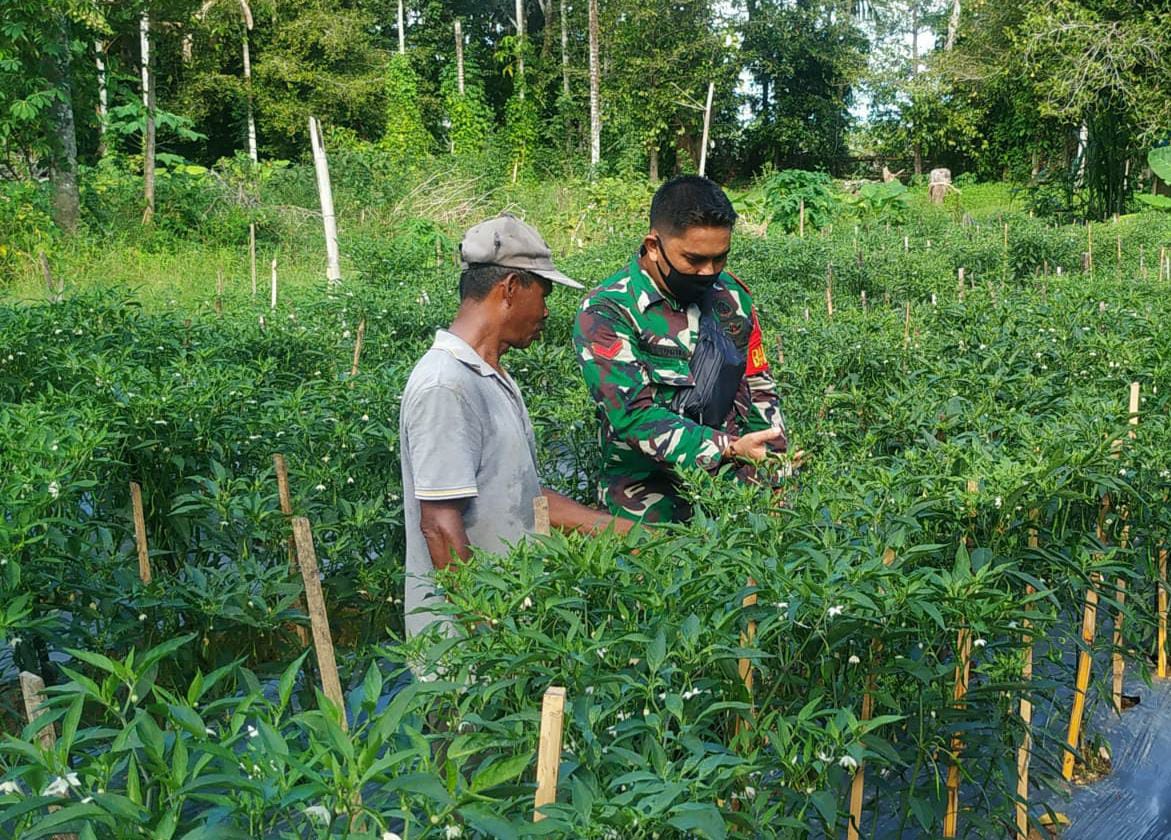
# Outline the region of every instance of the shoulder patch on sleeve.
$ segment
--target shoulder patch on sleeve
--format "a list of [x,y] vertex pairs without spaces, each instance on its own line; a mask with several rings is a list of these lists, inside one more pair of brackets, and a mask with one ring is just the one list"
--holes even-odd
[[745,375],[750,376],[756,375],[769,370],[769,366],[763,345],[763,335],[755,309],[752,313],[752,330],[749,341]]
[[748,286],[737,276],[731,272],[725,269],[724,273],[728,274],[745,292],[751,296],[752,293]]

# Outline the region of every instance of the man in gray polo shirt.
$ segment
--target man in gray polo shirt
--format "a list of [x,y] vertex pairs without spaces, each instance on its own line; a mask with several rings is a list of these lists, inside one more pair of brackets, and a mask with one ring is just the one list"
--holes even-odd
[[560,529],[594,532],[611,527],[624,534],[631,525],[540,486],[538,478],[534,432],[522,396],[499,360],[508,349],[528,347],[539,335],[548,316],[545,300],[554,283],[578,289],[584,288],[554,268],[549,248],[535,229],[506,213],[469,229],[461,244],[460,308],[448,330],[439,330],[431,348],[415,366],[402,397],[400,437],[407,547],[404,607],[408,637],[442,617],[427,609],[444,598],[436,589],[433,571],[470,558],[472,547],[498,554],[534,530],[533,499],[541,494],[548,500],[551,525]]

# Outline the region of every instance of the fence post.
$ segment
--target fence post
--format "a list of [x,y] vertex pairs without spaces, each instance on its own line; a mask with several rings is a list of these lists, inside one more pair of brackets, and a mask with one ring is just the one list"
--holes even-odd
[[[26,718],[30,724],[34,724],[41,715],[41,708],[45,702],[44,691],[44,683],[41,677],[28,671],[21,671],[19,677]],[[42,747],[47,750],[52,750],[56,743],[55,726],[51,723],[39,732],[39,739]]]
[[358,323],[350,376],[351,381],[349,383],[352,387],[352,380],[358,373],[360,356],[362,351],[365,331],[366,329],[366,321],[363,316]]
[[537,789],[535,797],[533,821],[538,822],[546,817],[541,811],[541,807],[555,802],[561,756],[563,733],[564,711],[566,700],[566,691],[564,687],[552,686],[545,691],[542,705],[540,735],[537,760]]

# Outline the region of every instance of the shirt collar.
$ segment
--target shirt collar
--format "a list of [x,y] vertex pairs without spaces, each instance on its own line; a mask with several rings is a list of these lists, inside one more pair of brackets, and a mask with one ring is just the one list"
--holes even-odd
[[495,376],[499,377],[499,373],[480,357],[470,345],[455,334],[443,329],[438,329],[432,347],[448,353],[458,360],[479,373],[483,376]]

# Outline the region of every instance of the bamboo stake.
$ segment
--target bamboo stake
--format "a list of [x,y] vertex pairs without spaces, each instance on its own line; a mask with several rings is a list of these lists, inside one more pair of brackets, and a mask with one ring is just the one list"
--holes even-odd
[[707,149],[708,144],[713,102],[714,90],[715,86],[714,82],[709,82],[705,107],[702,134],[702,138],[698,174],[703,177],[706,173]]
[[[283,454],[276,453],[272,457],[277,480],[279,505],[282,513],[287,519],[293,515],[287,465]],[[295,538],[291,532],[287,542],[287,554],[290,572],[297,572],[297,555]],[[302,646],[307,646],[309,642],[308,630],[301,624],[296,624],[295,631]],[[299,598],[293,603],[296,608],[304,611],[304,604],[303,599]]]
[[827,267],[826,292],[825,291],[827,314],[831,320],[833,316],[833,301],[832,292],[833,270],[832,262]]
[[[31,672],[21,671],[19,677],[25,712],[28,722],[33,725],[42,716],[41,707],[45,704],[44,689],[44,683],[41,677]],[[55,725],[49,724],[40,731],[38,735],[42,748],[46,750],[51,750],[55,747],[56,741]]]
[[1093,275],[1094,265],[1093,260],[1093,231],[1092,224],[1087,220],[1087,269],[1092,279]]
[[[751,661],[748,657],[741,657],[738,662],[738,673],[744,685],[751,702],[754,680]],[[749,621],[745,632],[740,633],[740,641],[741,647],[746,647],[754,642],[756,630],[756,621]],[[742,608],[748,608],[756,605],[758,601],[756,592],[752,592],[744,597],[742,601]],[[734,730],[736,734],[747,730],[751,727],[748,722],[742,718],[737,718]],[[756,581],[751,577],[746,580],[749,587],[756,587]]]
[[[1016,766],[1017,775],[1016,830],[1016,840],[1028,840],[1028,809],[1029,767],[1032,745],[1031,727],[1032,715],[1032,707],[1028,686],[1031,681],[1033,668],[1032,636],[1027,632],[1021,637],[1025,647],[1025,659],[1022,669],[1022,682],[1025,686],[1019,704],[1019,714],[1024,728],[1024,732],[1021,744],[1018,748]],[[1038,531],[1036,527],[1039,511],[1035,509],[1029,512],[1033,524],[1029,527],[1028,544],[1031,550],[1039,547]],[[1030,596],[1036,592],[1031,585],[1026,587],[1026,594]],[[1030,628],[1031,622],[1026,618],[1023,623],[1026,632]]]
[[149,584],[153,578],[149,559],[147,538],[140,485],[132,480],[130,487],[140,579],[145,584]]
[[910,340],[911,310],[909,301],[905,302],[904,333],[904,344],[909,346]]
[[270,304],[270,309],[274,311],[277,307],[278,291],[277,258],[274,256],[271,262]]
[[340,725],[343,731],[348,731],[348,723],[321,584],[310,524],[306,517],[292,517],[292,525],[299,565],[303,580],[319,670],[321,677],[323,693],[337,707]]
[[316,118],[311,116],[309,120],[310,137],[323,223],[327,260],[327,280],[331,286],[340,283],[341,279],[336,221],[329,170],[320,124]]
[[566,702],[566,691],[564,687],[552,686],[545,691],[542,706],[540,735],[537,760],[537,785],[533,821],[538,822],[546,817],[541,811],[545,805],[555,803],[563,736],[564,711]]
[[965,291],[965,268],[959,267],[957,273],[957,281],[958,297],[961,302],[964,301]]
[[361,352],[363,347],[364,335],[366,327],[366,322],[365,317],[361,318],[357,327],[356,337],[350,374],[351,386],[353,378],[357,376],[359,368],[359,363]]
[[804,239],[805,233],[805,207],[804,198],[799,198],[799,236]]
[[[962,737],[954,734],[951,743],[953,755],[947,778],[947,801],[943,831],[943,837],[952,838],[956,837],[958,822],[960,770],[959,757],[963,747]],[[964,628],[959,631],[957,639],[957,653],[959,657],[956,668],[956,679],[953,697],[957,707],[961,707],[968,688],[970,672],[971,637],[969,628]]]
[[[850,802],[850,816],[847,828],[847,840],[859,840],[860,837],[865,778],[865,763],[860,763],[851,781]],[[874,707],[874,696],[877,686],[876,676],[872,671],[867,680],[867,688],[864,694],[860,719],[864,722],[872,720]],[[894,550],[889,547],[884,550],[882,558],[885,565],[890,566],[895,558]],[[876,638],[871,645],[875,660],[882,647]]]
[[783,337],[782,335],[778,334],[777,339],[777,343],[778,365],[785,365],[785,359]]
[[864,311],[868,310],[868,304],[867,293],[865,289],[860,292],[860,298],[861,306]]
[[[1074,752],[1079,744],[1091,669],[1091,650],[1096,634],[1096,617],[1098,598],[1097,586],[1101,583],[1101,575],[1093,572],[1085,599],[1081,635],[1083,649],[1079,650],[1075,680],[1075,690],[1073,706],[1066,741],[1066,749],[1063,754],[1062,774],[1065,781],[1071,781],[1075,764],[1075,756]],[[1105,516],[1110,507],[1109,496],[1102,500],[1097,527],[1097,536],[1100,543],[1104,543],[1106,539],[1103,525]]]
[[217,270],[216,294],[214,302],[214,308],[218,318],[223,316],[223,302],[222,298],[224,289],[224,279],[222,269]]
[[904,236],[904,253],[909,253],[909,236]]
[[255,223],[250,223],[249,228],[249,254],[252,298],[255,298],[257,294],[257,275],[256,252],[256,228]]
[[[1125,578],[1116,578],[1118,609],[1114,617],[1112,661],[1112,700],[1116,713],[1121,714],[1123,707],[1123,697],[1122,692],[1125,670],[1125,661],[1123,653],[1124,638],[1123,633],[1124,618],[1123,607],[1125,603],[1126,583]],[[1128,409],[1128,421],[1132,428],[1128,434],[1129,439],[1134,440],[1136,436],[1135,428],[1139,420],[1140,398],[1140,383],[1132,382],[1130,386]],[[1129,516],[1129,509],[1123,508],[1120,515],[1124,522],[1121,540],[1121,545],[1124,549],[1129,543],[1129,526],[1126,522]]]
[[534,524],[534,533],[542,536],[546,536],[550,535],[551,531],[548,500],[544,495],[539,495],[533,498]]
[[1159,578],[1157,591],[1158,629],[1157,673],[1158,678],[1164,678],[1168,677],[1167,648],[1168,601],[1168,595],[1164,582],[1167,578],[1167,551],[1165,547],[1160,546],[1158,554],[1158,572]]

